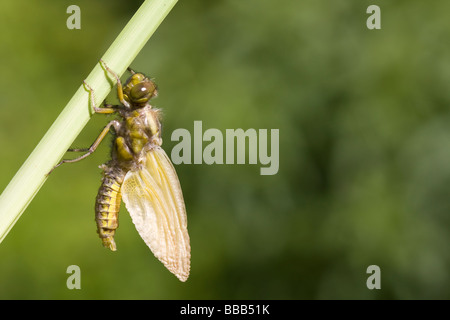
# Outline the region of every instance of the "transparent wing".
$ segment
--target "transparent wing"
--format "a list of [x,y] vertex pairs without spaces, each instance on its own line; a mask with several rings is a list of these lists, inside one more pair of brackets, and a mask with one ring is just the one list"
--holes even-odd
[[187,217],[182,193],[179,181],[174,168],[164,150],[159,147],[156,147],[147,153],[141,168],[127,173],[122,186],[122,192],[123,200],[140,235],[156,257],[174,274],[182,281],[186,281],[189,275],[190,267],[190,243],[187,228]]

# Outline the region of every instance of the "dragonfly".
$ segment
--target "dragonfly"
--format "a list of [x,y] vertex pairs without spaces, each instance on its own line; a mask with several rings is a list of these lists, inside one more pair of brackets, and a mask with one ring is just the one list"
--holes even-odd
[[98,233],[103,245],[113,251],[117,249],[114,236],[118,227],[118,216],[122,199],[140,236],[153,253],[164,265],[171,272],[181,281],[186,281],[190,271],[190,240],[187,228],[187,215],[180,182],[170,159],[162,148],[161,123],[160,111],[149,104],[150,99],[157,96],[158,92],[155,82],[143,74],[128,68],[131,75],[123,85],[118,75],[108,67],[104,61],[100,60],[101,66],[117,80],[117,94],[120,105],[104,104],[102,108],[95,105],[94,91],[84,80],[84,85],[90,93],[90,103],[95,113],[118,115],[120,119],[112,120],[106,125],[92,145],[88,148],[67,150],[86,153],[76,158],[61,160],[54,168],[58,167],[62,164],[76,162],[84,159],[94,152],[104,138],[113,130],[114,138],[111,154],[111,160],[100,166],[103,172],[103,178],[95,201],[95,217]]

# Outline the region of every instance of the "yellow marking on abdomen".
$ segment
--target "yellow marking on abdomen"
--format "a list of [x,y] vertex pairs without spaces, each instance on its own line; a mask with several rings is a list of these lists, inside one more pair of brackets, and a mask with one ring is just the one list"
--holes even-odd
[[104,246],[114,251],[116,250],[116,245],[114,239],[115,232],[118,227],[118,215],[121,203],[121,185],[123,180],[122,176],[113,172],[107,173],[105,171],[103,180],[97,195],[95,209],[96,214],[97,230]]

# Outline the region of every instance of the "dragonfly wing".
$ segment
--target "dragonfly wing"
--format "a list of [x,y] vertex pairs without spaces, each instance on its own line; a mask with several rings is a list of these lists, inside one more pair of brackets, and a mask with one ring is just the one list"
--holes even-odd
[[189,275],[190,267],[190,243],[187,228],[187,217],[182,193],[179,181],[173,165],[164,150],[159,147],[155,147],[147,153],[140,169],[127,172],[122,187],[123,200],[140,235],[156,257],[174,274],[182,281],[186,281]]

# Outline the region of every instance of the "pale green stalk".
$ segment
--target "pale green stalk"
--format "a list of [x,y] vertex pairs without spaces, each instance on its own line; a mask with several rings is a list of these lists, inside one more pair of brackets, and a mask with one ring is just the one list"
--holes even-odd
[[[91,109],[88,105],[89,97],[88,91],[81,84],[75,94],[45,135],[13,178],[0,196],[0,243],[19,218],[47,178],[47,174],[61,158],[89,120],[92,113]],[[178,0],[146,0],[107,51],[102,58],[108,66],[121,76],[151,36],[173,7]],[[95,90],[95,103],[99,106],[111,89],[111,85],[108,80],[104,71],[98,62],[85,81]]]

